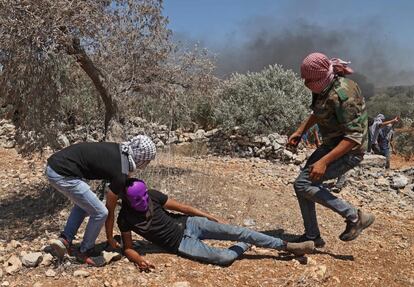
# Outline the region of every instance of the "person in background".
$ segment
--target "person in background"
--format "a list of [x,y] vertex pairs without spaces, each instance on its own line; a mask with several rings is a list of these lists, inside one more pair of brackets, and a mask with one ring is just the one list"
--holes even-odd
[[391,146],[393,151],[394,151],[393,140],[393,135],[394,133],[393,128],[393,124],[388,124],[380,129],[378,136],[377,143],[378,141],[378,154],[384,155],[386,159],[385,168],[388,169],[390,168]]
[[[113,231],[114,211],[118,195],[124,191],[129,174],[135,170],[145,168],[151,160],[155,159],[156,151],[155,145],[148,136],[138,135],[129,141],[120,144],[107,142],[75,144],[55,153],[47,160],[46,175],[51,185],[57,190],[72,201],[74,205],[64,228],[58,239],[50,241],[50,245],[58,258],[62,259],[67,252],[72,253],[72,242],[85,217],[89,215],[89,220],[79,249],[74,251],[74,255],[79,262],[101,267],[106,261],[94,251],[95,242],[105,222],[108,242],[114,249],[118,245],[112,236]],[[106,207],[91,189],[86,180],[106,180],[110,182]]]
[[360,89],[356,83],[344,76],[353,72],[348,66],[349,63],[338,59],[330,59],[322,53],[312,53],[303,60],[301,67],[301,76],[305,81],[305,86],[312,91],[312,113],[288,139],[288,146],[296,147],[299,143],[302,134],[315,124],[318,124],[322,139],[322,144],[310,157],[294,183],[294,187],[301,212],[304,225],[305,233],[294,242],[313,240],[316,247],[323,247],[325,243],[321,236],[317,221],[315,203],[319,203],[337,213],[345,219],[346,227],[339,237],[342,241],[350,241],[356,239],[364,229],[370,226],[375,220],[374,215],[355,208],[352,204],[335,196],[321,184],[327,180],[337,178],[359,164],[362,160],[367,147],[368,116],[366,111],[365,102]]
[[301,140],[302,140],[305,147],[308,147],[309,145],[309,132],[305,132],[302,136]]
[[319,128],[317,124],[315,124],[310,128],[308,132],[313,136],[314,143],[317,148],[321,145],[321,137],[319,133]]
[[371,142],[370,140],[370,146],[372,151],[377,154],[381,154],[380,148],[378,144],[378,137],[380,133],[381,128],[383,128],[390,124],[393,125],[398,122],[399,122],[400,118],[401,117],[397,116],[391,120],[385,121],[385,116],[382,114],[378,114],[374,119],[372,124],[369,128]]

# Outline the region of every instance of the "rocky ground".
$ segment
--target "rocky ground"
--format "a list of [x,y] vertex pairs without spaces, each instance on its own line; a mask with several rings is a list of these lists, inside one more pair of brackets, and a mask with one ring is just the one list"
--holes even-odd
[[[414,219],[412,181],[414,169],[410,168],[411,163],[399,164],[397,170],[385,171],[375,163],[375,159],[349,174],[348,183],[339,195],[365,210],[375,213],[377,221],[355,241],[347,243],[341,242],[338,237],[345,227],[343,219],[329,210],[318,207],[319,219],[323,236],[327,242],[326,247],[306,257],[296,258],[282,252],[253,248],[231,266],[226,268],[202,264],[169,254],[136,236],[137,248],[157,267],[152,273],[142,273],[124,257],[101,268],[90,268],[77,264],[68,257],[61,265],[47,254],[47,241],[57,236],[70,211],[70,204],[56,192],[50,189],[44,179],[43,172],[46,154],[23,159],[12,149],[0,149],[0,286],[162,286],[374,286],[414,286],[414,264],[411,259],[414,255]],[[201,155],[187,146],[165,151],[145,173],[140,175],[151,185],[177,199],[194,205],[226,219],[232,223],[242,225],[288,239],[302,233],[302,223],[292,184],[301,166],[293,164],[284,164],[256,158],[246,159]],[[210,242],[216,246],[228,246],[229,242]],[[105,238],[102,232],[98,242],[102,247]],[[78,236],[82,239],[83,226]]]

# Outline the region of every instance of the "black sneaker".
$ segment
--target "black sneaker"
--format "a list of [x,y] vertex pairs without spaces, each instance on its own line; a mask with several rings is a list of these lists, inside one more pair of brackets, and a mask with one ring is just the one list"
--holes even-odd
[[345,231],[339,236],[340,240],[345,241],[350,241],[356,239],[364,229],[370,226],[375,220],[375,216],[369,213],[364,213],[360,210],[358,210],[358,220],[355,222],[349,221],[351,220],[346,220],[347,225]]
[[308,238],[305,233],[298,238],[294,240],[291,240],[291,242],[296,243],[300,243],[308,241],[313,241],[315,246],[315,248],[321,248],[325,246],[326,242],[322,239],[320,235],[313,239]]

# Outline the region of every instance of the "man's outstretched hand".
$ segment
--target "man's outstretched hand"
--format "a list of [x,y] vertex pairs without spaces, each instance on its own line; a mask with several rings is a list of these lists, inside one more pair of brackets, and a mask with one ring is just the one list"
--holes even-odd
[[151,269],[155,269],[155,266],[153,264],[141,257],[136,264],[140,270],[142,272],[151,272]]

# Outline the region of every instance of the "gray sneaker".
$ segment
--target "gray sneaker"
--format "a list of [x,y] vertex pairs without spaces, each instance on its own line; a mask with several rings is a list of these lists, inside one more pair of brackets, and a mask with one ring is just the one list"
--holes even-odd
[[368,227],[375,221],[375,217],[374,215],[369,213],[365,213],[360,210],[358,210],[358,220],[355,222],[349,221],[351,220],[346,220],[347,225],[345,231],[339,236],[340,240],[345,241],[350,241],[356,239],[364,229]]
[[61,238],[51,240],[50,243],[50,247],[51,247],[53,251],[53,255],[54,255],[60,260],[62,260],[64,257],[66,253],[70,253],[71,244],[64,238],[63,237],[59,237]]

